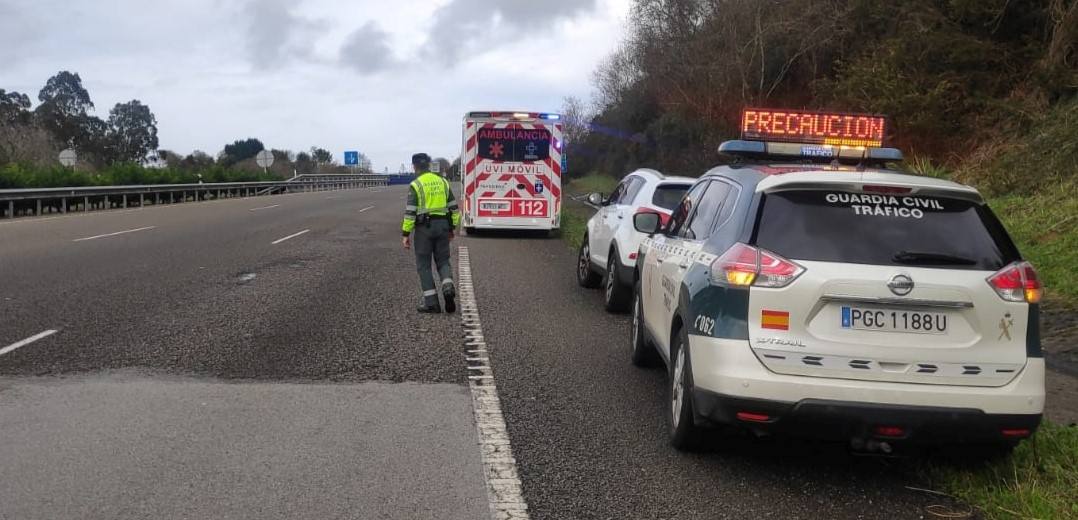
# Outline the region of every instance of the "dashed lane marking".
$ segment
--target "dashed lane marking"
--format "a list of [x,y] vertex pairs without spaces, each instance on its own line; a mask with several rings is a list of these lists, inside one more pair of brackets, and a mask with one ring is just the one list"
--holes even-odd
[[277,245],[288,240],[295,238],[310,232],[310,230],[308,229],[285,237],[275,241],[270,245]]
[[359,213],[363,213],[370,210],[375,208],[375,206],[368,206],[370,207],[366,207],[360,210],[359,209]]
[[263,207],[253,208],[248,211],[250,211],[255,212],[253,211],[258,211],[270,209],[279,207],[282,205],[278,204],[274,204],[276,205],[265,206]]
[[47,330],[40,333],[7,346],[0,349],[0,356],[8,353],[37,341],[41,340],[58,332],[57,330]]
[[479,438],[486,485],[492,520],[527,520],[529,516],[520,481],[497,391],[493,373],[487,357],[475,356],[487,353],[474,290],[468,248],[463,246],[459,248],[458,289],[462,323],[465,335],[466,361],[468,370],[479,374],[467,376]]
[[74,242],[78,242],[94,240],[109,237],[138,232],[147,230],[151,230],[156,228],[156,226],[149,226],[140,228],[121,231],[88,237],[81,238],[72,240]]

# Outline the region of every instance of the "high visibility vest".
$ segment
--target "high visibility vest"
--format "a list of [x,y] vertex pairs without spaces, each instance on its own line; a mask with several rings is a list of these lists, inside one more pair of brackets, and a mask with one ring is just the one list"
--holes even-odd
[[416,218],[423,215],[434,217],[441,217],[450,216],[454,227],[459,225],[460,215],[456,212],[457,203],[453,195],[449,182],[437,174],[426,172],[411,183],[409,197],[405,210],[405,217],[402,224],[402,231],[407,235],[414,230]]

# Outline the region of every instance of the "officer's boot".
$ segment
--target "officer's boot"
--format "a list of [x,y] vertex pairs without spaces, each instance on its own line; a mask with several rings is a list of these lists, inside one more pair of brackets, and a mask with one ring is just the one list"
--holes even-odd
[[442,312],[438,299],[436,290],[429,290],[424,292],[424,300],[422,304],[416,308],[419,313],[436,314]]
[[454,284],[452,279],[446,279],[442,281],[442,292],[445,302],[445,311],[448,313],[454,313],[456,309],[455,299],[456,293]]

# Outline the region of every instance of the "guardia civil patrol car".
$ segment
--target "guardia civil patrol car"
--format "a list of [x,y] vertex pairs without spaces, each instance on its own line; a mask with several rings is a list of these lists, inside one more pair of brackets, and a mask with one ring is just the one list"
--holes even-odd
[[1043,411],[1045,367],[1040,348],[1037,308],[1042,292],[1034,267],[1024,260],[998,220],[975,189],[957,183],[903,173],[898,167],[903,154],[883,145],[888,122],[881,116],[751,109],[742,114],[742,140],[725,142],[719,149],[732,163],[711,169],[692,186],[665,227],[656,215],[635,214],[634,227],[649,236],[640,247],[635,275],[631,347],[633,364],[646,365],[660,359],[669,367],[669,416],[671,444],[681,449],[693,448],[707,425],[736,425],[760,434],[785,434],[848,441],[856,449],[888,452],[902,445],[961,443],[1005,450],[1036,431]]

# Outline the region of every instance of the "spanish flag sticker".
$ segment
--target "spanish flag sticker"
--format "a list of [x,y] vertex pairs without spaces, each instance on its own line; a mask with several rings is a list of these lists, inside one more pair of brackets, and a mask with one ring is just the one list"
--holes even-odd
[[767,329],[789,331],[789,320],[790,316],[789,312],[766,310],[762,310],[761,325],[762,329]]

